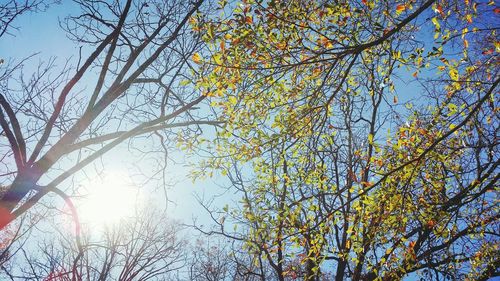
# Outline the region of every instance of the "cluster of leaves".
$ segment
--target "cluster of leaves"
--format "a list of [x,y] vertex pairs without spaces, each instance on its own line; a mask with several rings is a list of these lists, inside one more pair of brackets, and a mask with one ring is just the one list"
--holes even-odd
[[[220,119],[226,122],[213,146],[217,151],[216,158],[206,164],[229,175],[235,189],[242,194],[241,206],[224,209],[225,223],[235,225],[233,233],[222,227],[221,234],[247,241],[248,251],[267,262],[281,280],[299,278],[313,281],[331,272],[339,280],[348,277],[353,279],[398,278],[414,273],[436,278],[458,276],[491,276],[498,266],[499,231],[498,196],[498,142],[499,108],[497,97],[499,41],[495,24],[498,12],[495,4],[470,1],[362,1],[245,1],[233,5],[220,1],[222,17],[205,25],[204,40],[211,45],[207,53],[193,55],[193,60],[212,72],[202,78],[200,82],[212,96],[212,105],[221,108]],[[418,98],[402,106],[400,99],[410,100],[412,96]]]

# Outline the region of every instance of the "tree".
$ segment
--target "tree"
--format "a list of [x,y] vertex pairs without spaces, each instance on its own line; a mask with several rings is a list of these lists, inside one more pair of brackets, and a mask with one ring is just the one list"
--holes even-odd
[[[264,259],[282,281],[302,276],[306,280],[316,280],[330,273],[338,280],[392,280],[415,274],[434,279],[477,277],[484,279],[498,274],[498,185],[498,101],[495,97],[498,88],[498,44],[493,18],[498,17],[498,7],[472,1],[454,2],[429,0],[404,2],[394,1],[248,1],[222,8],[233,16],[208,23],[205,30],[214,30],[212,35],[204,37],[216,49],[211,56],[199,60],[213,71],[205,77],[206,83],[218,85],[223,100],[218,104],[227,123],[214,144],[218,152],[206,165],[231,176],[234,187],[242,196],[242,206],[220,210],[229,224],[237,224],[239,231],[217,230],[219,234],[247,241],[249,252]],[[303,268],[290,266],[297,258]]]
[[[176,280],[176,272],[186,264],[186,254],[187,240],[184,239],[178,222],[170,220],[164,213],[152,209],[138,211],[134,217],[123,220],[118,224],[109,226],[101,231],[86,228],[83,235],[81,245],[75,243],[74,234],[61,228],[38,244],[38,250],[27,253],[23,256],[16,256],[4,270],[7,276],[32,280]],[[51,226],[57,229],[57,225]]]
[[[192,279],[225,278],[295,280],[389,280],[418,276],[428,279],[467,278],[485,279],[499,274],[498,155],[498,56],[499,48],[495,20],[500,10],[491,3],[428,0],[398,1],[245,1],[238,3],[218,1],[219,9],[201,13],[202,2],[125,1],[95,1],[77,1],[83,13],[68,18],[63,25],[71,38],[82,47],[78,66],[58,69],[52,60],[40,65],[30,80],[21,75],[21,65],[8,63],[1,78],[0,121],[2,129],[2,185],[7,186],[0,198],[0,229],[22,215],[50,192],[62,197],[70,207],[76,222],[76,247],[68,259],[74,279],[87,273],[78,270],[88,252],[79,234],[79,225],[66,180],[125,141],[141,157],[153,153],[164,157],[172,144],[187,148],[204,145],[214,155],[191,175],[197,179],[216,170],[230,178],[233,190],[241,196],[241,203],[210,211],[215,224],[206,234],[217,234],[241,244],[247,255],[222,247],[200,251],[192,257],[200,263],[189,266]],[[221,125],[213,143],[191,138],[201,134],[201,125]],[[91,94],[84,85],[92,83]]]
[[36,12],[45,10],[49,5],[54,3],[54,1],[34,0],[17,1],[15,0],[10,0],[0,3],[0,37],[11,33],[9,29],[18,29],[12,25],[17,18],[24,14],[32,12]]
[[253,257],[241,250],[241,242],[225,238],[219,239],[217,237],[204,235],[194,242],[192,253],[190,256],[190,261],[187,265],[189,276],[189,280],[198,281],[232,280],[237,281],[245,281],[274,279],[268,270],[259,263],[252,260]]
[[162,151],[172,145],[171,140],[177,138],[175,127],[185,131],[178,136],[199,134],[201,125],[213,125],[218,123],[198,114],[196,109],[207,97],[187,84],[199,74],[190,62],[190,56],[201,48],[199,34],[190,32],[189,21],[202,7],[203,1],[190,2],[180,1],[74,1],[81,7],[81,14],[68,17],[62,24],[70,38],[81,47],[79,60],[76,66],[58,68],[53,59],[40,64],[31,77],[25,77],[20,64],[15,64],[14,70],[9,69],[10,63],[3,67],[4,75],[1,80],[0,111],[0,122],[2,129],[2,162],[3,168],[1,182],[7,187],[0,197],[0,229],[5,226],[28,210],[48,193],[54,192],[70,200],[60,188],[61,184],[80,170],[128,139],[131,150],[137,145],[130,139],[140,135],[161,140],[153,145],[148,143],[152,151]]

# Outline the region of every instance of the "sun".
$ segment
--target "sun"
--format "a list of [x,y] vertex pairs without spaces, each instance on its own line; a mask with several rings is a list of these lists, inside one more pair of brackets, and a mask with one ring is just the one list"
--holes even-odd
[[115,172],[111,172],[90,181],[83,185],[80,192],[82,196],[78,203],[77,208],[80,219],[82,223],[93,228],[109,227],[119,223],[123,220],[134,216],[141,200],[139,190],[132,182],[129,176],[125,173]]

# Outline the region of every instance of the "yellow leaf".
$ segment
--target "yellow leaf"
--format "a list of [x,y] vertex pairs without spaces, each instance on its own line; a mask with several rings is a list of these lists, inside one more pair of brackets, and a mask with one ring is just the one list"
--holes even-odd
[[463,40],[465,36],[468,31],[468,28],[464,28],[462,31],[462,38]]
[[237,99],[233,96],[229,96],[228,98],[228,102],[232,105],[235,105],[237,103]]
[[440,24],[437,18],[438,17],[433,17],[432,19],[432,23],[434,24],[436,29],[439,30],[440,28]]
[[222,55],[219,53],[217,54],[216,54],[213,56],[214,60],[217,65],[222,65],[223,63],[222,59]]
[[472,15],[471,14],[467,14],[465,17],[465,18],[468,23],[472,23],[473,19],[472,21]]
[[451,79],[455,81],[457,81],[459,78],[458,72],[456,68],[450,68],[449,73]]
[[286,46],[286,42],[281,42],[276,45],[278,49],[283,50],[285,49],[287,45]]
[[179,82],[180,87],[181,86],[185,86],[191,83],[191,81],[189,80],[183,80]]
[[200,64],[201,62],[201,56],[197,53],[196,53],[192,55],[192,59],[195,63]]

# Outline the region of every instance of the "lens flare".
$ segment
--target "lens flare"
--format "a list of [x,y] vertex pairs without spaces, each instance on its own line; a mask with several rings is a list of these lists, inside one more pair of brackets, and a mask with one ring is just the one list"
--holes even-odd
[[79,201],[77,207],[82,224],[87,225],[93,228],[109,227],[119,223],[123,220],[128,218],[134,215],[140,202],[140,195],[139,190],[132,182],[130,178],[124,173],[112,172],[95,179],[84,185],[81,192],[83,196]]

